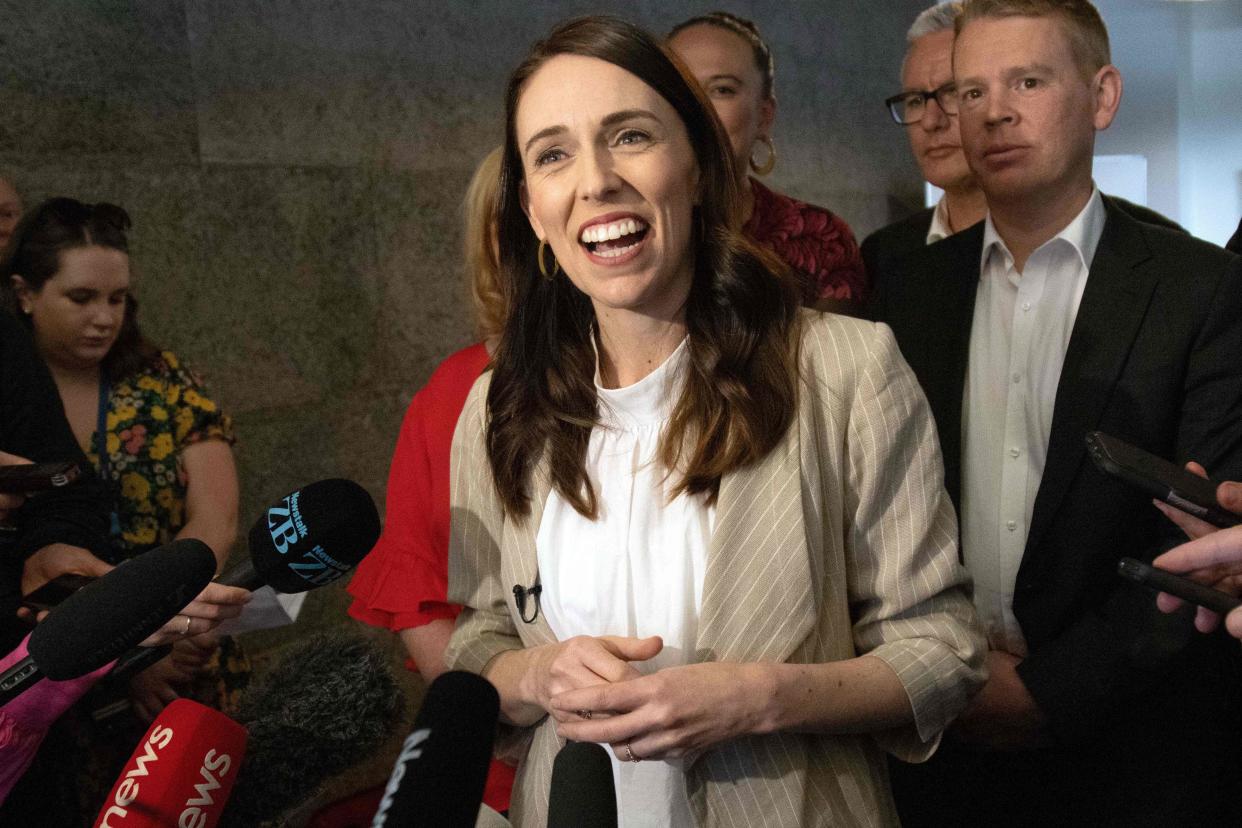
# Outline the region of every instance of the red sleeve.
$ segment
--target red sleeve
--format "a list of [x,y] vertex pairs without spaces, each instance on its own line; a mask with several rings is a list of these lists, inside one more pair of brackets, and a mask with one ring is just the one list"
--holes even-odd
[[390,469],[386,495],[385,527],[378,543],[359,565],[348,589],[354,599],[349,609],[350,616],[369,624],[397,630],[420,626],[441,618],[454,619],[461,608],[447,602],[447,565],[449,522],[449,457],[454,429],[469,390],[487,363],[486,349],[480,344],[455,353],[441,364],[425,387],[415,395],[404,417]]
[[808,224],[818,225],[820,229],[814,235],[819,251],[815,258],[819,266],[815,273],[819,299],[833,298],[861,302],[867,298],[868,281],[859,246],[848,224],[840,217],[827,211],[812,207],[822,218],[809,219]]

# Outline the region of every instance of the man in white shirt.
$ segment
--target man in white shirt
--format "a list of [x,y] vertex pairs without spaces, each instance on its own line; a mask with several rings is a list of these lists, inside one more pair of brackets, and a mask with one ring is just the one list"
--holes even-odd
[[[893,120],[904,127],[923,179],[945,192],[935,207],[929,207],[871,233],[860,246],[870,282],[874,285],[901,269],[900,261],[905,255],[964,230],[983,220],[987,211],[986,197],[962,151],[957,114],[947,112],[939,100],[953,91],[952,63],[955,21],[963,6],[959,1],[933,5],[918,15],[906,34],[908,48],[901,68],[902,91],[884,101]],[[1180,226],[1161,214],[1142,206],[1115,198],[1114,203],[1137,220],[1181,230]]]
[[1099,428],[1178,462],[1197,458],[1217,477],[1236,479],[1242,470],[1242,260],[1183,234],[1139,222],[1093,187],[1091,168],[1095,132],[1109,126],[1120,104],[1123,81],[1111,62],[1104,23],[1087,0],[967,0],[956,27],[953,97],[965,155],[988,201],[986,222],[905,257],[898,277],[880,283],[872,314],[891,325],[933,408],[945,456],[946,486],[960,509],[963,556],[976,582],[976,604],[989,637],[990,680],[935,758],[924,766],[893,765],[894,790],[904,825],[1223,825],[1242,784],[1236,741],[1242,719],[1238,653],[1220,639],[1196,639],[1191,615],[1162,616],[1150,594],[1122,583],[1114,573],[1120,556],[1151,558],[1179,536],[1142,495],[1099,474],[1085,457],[1084,435]]

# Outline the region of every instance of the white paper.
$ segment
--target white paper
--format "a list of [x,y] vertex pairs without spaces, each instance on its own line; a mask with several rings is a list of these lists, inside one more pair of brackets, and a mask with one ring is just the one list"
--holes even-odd
[[217,629],[221,634],[232,635],[258,630],[276,628],[293,623],[297,618],[306,597],[306,593],[287,594],[277,593],[270,587],[265,586],[253,592],[252,597],[240,616],[222,623]]

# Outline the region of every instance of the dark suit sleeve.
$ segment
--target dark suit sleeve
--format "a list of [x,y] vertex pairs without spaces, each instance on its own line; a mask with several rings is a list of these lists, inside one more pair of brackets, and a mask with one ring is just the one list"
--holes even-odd
[[883,253],[878,231],[868,236],[861,245],[861,254],[870,284],[870,290],[863,308],[862,317],[873,321],[883,321],[883,307],[885,289],[881,259]]
[[[1211,683],[1208,672],[1221,667],[1223,657],[1236,659],[1236,644],[1224,657],[1222,642],[1195,632],[1187,613],[1166,616],[1155,608],[1151,593],[1106,576],[1095,587],[1108,593],[1106,600],[1083,614],[1061,634],[1037,649],[1017,668],[1020,676],[1049,720],[1054,734],[1065,745],[1082,744],[1099,734],[1131,700],[1139,706],[1144,695],[1171,682],[1191,684],[1188,695]],[[1176,461],[1199,460],[1216,479],[1242,480],[1242,259],[1234,258],[1225,267],[1198,332],[1185,353],[1171,356],[1186,361],[1181,390],[1174,450]],[[1082,555],[1101,554],[1109,561],[1128,555],[1149,560],[1186,538],[1169,522],[1160,517],[1145,549],[1079,550]],[[1186,705],[1198,703],[1186,697]]]
[[3,551],[10,562],[19,562],[47,544],[61,542],[99,552],[105,550],[107,519],[102,486],[90,471],[91,466],[78,446],[66,419],[55,384],[25,331],[6,311],[0,310],[0,411],[0,449],[36,462],[72,460],[88,473],[72,485],[31,496],[18,514],[19,537]]

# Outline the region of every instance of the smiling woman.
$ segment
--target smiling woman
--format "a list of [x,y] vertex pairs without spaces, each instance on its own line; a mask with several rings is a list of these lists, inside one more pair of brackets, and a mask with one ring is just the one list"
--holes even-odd
[[727,142],[701,93],[651,36],[617,19],[596,17],[566,22],[535,47],[509,81],[499,217],[502,274],[516,294],[491,370],[476,383],[458,423],[452,457],[450,599],[464,606],[446,654],[448,665],[484,674],[498,689],[519,771],[510,814],[515,826],[545,825],[552,760],[565,738],[611,745],[621,825],[882,824],[895,821],[881,750],[915,762],[926,758],[979,682],[982,650],[956,552],[953,510],[942,488],[935,432],[925,401],[886,328],[842,317],[799,312],[797,291],[781,264],[738,234],[736,184]]

